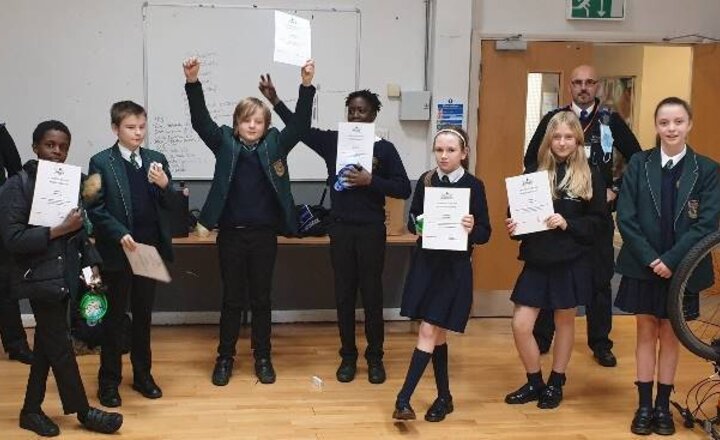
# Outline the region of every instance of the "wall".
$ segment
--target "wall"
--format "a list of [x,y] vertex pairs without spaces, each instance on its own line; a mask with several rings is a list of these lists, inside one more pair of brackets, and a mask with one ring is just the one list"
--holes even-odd
[[655,142],[654,111],[658,102],[667,96],[677,96],[683,99],[689,100],[691,87],[692,49],[688,47],[666,47],[644,46],[642,95],[640,103],[640,127],[637,136],[642,148],[648,148],[653,146]]
[[601,22],[566,20],[565,16],[566,0],[475,0],[474,27],[484,38],[500,38],[521,33],[525,38],[534,39],[568,41],[658,42],[667,37],[674,37],[689,34],[702,34],[709,37],[720,38],[720,28],[717,24],[720,16],[720,3],[716,0],[693,0],[689,2],[682,2],[674,0],[627,0],[626,20],[614,22]]
[[[0,121],[5,121],[18,144],[23,160],[32,157],[29,147],[32,129],[43,119],[56,118],[65,121],[73,133],[73,141],[69,161],[86,167],[90,155],[115,141],[110,129],[108,110],[111,103],[121,99],[144,102],[143,81],[143,22],[141,12],[142,0],[66,0],[61,2],[50,0],[5,0],[0,18],[0,59],[3,65],[3,79],[0,83]],[[426,4],[425,0],[322,0],[276,1],[262,1],[263,6],[283,8],[358,7],[362,15],[360,86],[378,92],[384,105],[377,122],[398,147],[406,166],[417,174],[425,169],[427,162],[427,121],[402,123],[398,119],[399,101],[386,98],[386,83],[396,83],[406,90],[422,90],[425,84]],[[215,4],[249,4],[249,1],[211,0]],[[263,66],[249,66],[260,73]],[[180,0],[176,3],[199,3],[186,0]],[[178,75],[182,75],[179,65],[178,59]]]

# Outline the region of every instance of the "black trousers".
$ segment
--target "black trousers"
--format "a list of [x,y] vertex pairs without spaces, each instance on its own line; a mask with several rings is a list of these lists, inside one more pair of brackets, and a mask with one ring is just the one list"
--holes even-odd
[[[587,344],[593,352],[613,348],[613,342],[609,337],[612,327],[612,296],[611,283],[614,267],[614,249],[613,245],[614,227],[612,217],[608,218],[607,225],[595,245],[593,253],[593,295],[590,303],[586,305],[587,329]],[[549,347],[552,341],[555,328],[554,324],[553,311],[542,309],[535,324],[533,333],[539,346]]]
[[233,357],[236,353],[236,346],[242,321],[242,314],[249,296],[251,316],[251,346],[255,359],[268,358],[271,352],[271,289],[277,249],[277,236],[274,229],[267,227],[221,228],[217,239],[223,289],[223,297],[220,321],[218,353],[218,357]]
[[150,342],[152,312],[156,287],[156,281],[148,278],[136,276],[128,269],[121,271],[106,271],[103,276],[107,289],[108,310],[103,322],[105,328],[100,358],[99,383],[101,387],[110,386],[118,387],[122,380],[122,351],[123,323],[129,300],[132,316],[131,345],[130,354],[134,377],[141,378],[151,374],[152,356]]
[[4,265],[0,264],[0,337],[5,352],[17,350],[28,346],[27,337],[22,323],[20,309],[18,300],[11,298],[10,286],[8,268]]
[[365,353],[366,360],[380,360],[383,356],[384,332],[382,275],[384,264],[386,237],[385,224],[352,224],[337,222],[330,227],[331,248],[331,259],[334,272],[336,305],[341,345],[339,353],[342,358],[348,360],[356,360],[358,356],[355,338],[355,312],[358,288],[360,289],[365,316],[365,332],[368,344]]
[[34,360],[30,369],[23,409],[29,412],[39,413],[45,396],[48,374],[51,367],[56,382],[65,414],[75,413],[86,410],[89,405],[73,350],[67,318],[67,309],[68,301],[64,300],[31,300],[30,302],[36,321],[34,341]]

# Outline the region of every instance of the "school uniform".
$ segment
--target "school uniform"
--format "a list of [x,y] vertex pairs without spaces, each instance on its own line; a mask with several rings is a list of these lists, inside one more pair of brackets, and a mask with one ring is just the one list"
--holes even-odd
[[256,360],[269,359],[271,350],[271,301],[270,297],[277,246],[277,234],[292,235],[297,233],[297,219],[287,166],[287,156],[310,125],[315,86],[300,86],[295,117],[286,123],[286,127],[281,131],[273,127],[255,145],[248,145],[237,138],[232,127],[216,125],[206,107],[201,82],[185,84],[193,128],[215,156],[216,162],[211,188],[198,221],[209,229],[219,225],[218,247],[223,285],[223,301],[220,322],[220,339],[218,347],[218,360],[232,358],[236,353],[235,347],[239,334],[246,293],[249,297],[252,316],[251,346]]
[[89,406],[73,350],[67,318],[69,297],[78,295],[80,267],[98,265],[102,261],[82,229],[50,240],[50,228],[28,225],[37,171],[37,160],[31,160],[23,167],[28,176],[24,180],[19,174],[9,179],[0,196],[3,212],[0,218],[3,239],[14,260],[11,271],[14,298],[28,298],[36,321],[34,345],[34,357],[30,370],[23,410],[32,413],[40,413],[45,394],[48,373],[52,369],[65,414],[82,413],[88,410]]
[[[11,296],[9,274],[11,257],[0,240],[0,336],[4,350],[12,356],[16,353],[29,353],[26,334],[22,324],[19,301]],[[21,168],[21,161],[15,144],[4,124],[0,124],[0,187],[4,184],[8,178],[16,174]]]
[[[525,170],[536,169],[538,160],[537,155],[550,119],[559,111],[572,111],[578,116],[585,135],[585,145],[589,166],[598,168],[603,184],[603,194],[609,189],[618,193],[622,184],[622,162],[628,162],[633,155],[641,150],[640,145],[630,129],[619,114],[601,105],[597,98],[594,104],[584,112],[574,103],[551,111],[542,118],[528,146],[524,159]],[[586,306],[588,345],[596,354],[608,351],[612,348],[613,344],[609,337],[612,327],[612,292],[610,283],[614,270],[614,222],[611,214],[614,209],[615,203],[607,204],[604,227],[597,230],[596,244],[592,251],[593,292],[591,299]],[[549,347],[553,337],[554,325],[552,313],[541,311],[536,322],[534,333],[541,347]]]
[[[156,285],[156,280],[133,275],[119,240],[128,233],[136,242],[154,246],[165,261],[173,261],[173,254],[170,230],[170,218],[177,195],[172,186],[172,177],[167,160],[162,153],[141,147],[134,154],[117,143],[111,147],[96,154],[90,159],[89,174],[99,174],[101,181],[101,189],[95,198],[88,202],[87,211],[90,220],[93,224],[96,246],[104,261],[103,279],[107,286],[108,311],[104,319],[105,332],[102,345],[99,375],[100,390],[117,389],[122,380],[122,354],[123,322],[128,305],[133,316],[132,327],[131,360],[135,383],[144,382],[151,378],[152,356],[150,342],[150,328]],[[168,187],[162,189],[148,181],[149,166],[154,162],[160,163],[169,180]]]
[[[628,167],[618,203],[618,226],[623,239],[623,245],[618,256],[617,272],[623,275],[615,305],[628,313],[653,315],[658,318],[667,319],[667,297],[670,280],[656,276],[648,264],[659,258],[673,273],[690,248],[705,236],[717,230],[720,217],[720,180],[718,176],[718,164],[712,160],[696,153],[689,147],[674,157],[669,157],[658,147],[634,156]],[[700,292],[713,284],[714,278],[711,257],[707,256],[700,263],[687,283],[686,304],[686,319],[697,318],[699,311],[698,298],[691,294]]]
[[[564,217],[568,225],[565,230],[558,228],[540,232],[512,237],[521,241],[519,259],[525,262],[510,299],[516,304],[548,310],[567,309],[586,304],[591,300],[593,275],[591,251],[599,229],[603,228],[604,216],[607,211],[605,189],[601,178],[596,169],[591,167],[593,195],[589,201],[561,191],[558,198],[553,200],[554,211]],[[556,182],[562,181],[566,171],[564,163],[558,163],[556,171]]]
[[472,255],[473,246],[486,243],[489,239],[491,234],[486,197],[483,183],[461,167],[448,175],[438,169],[427,171],[418,179],[411,207],[408,228],[412,233],[417,233],[414,219],[423,213],[425,191],[426,187],[451,188],[470,188],[470,212],[474,217],[474,226],[468,237],[468,249],[464,251],[430,250],[422,249],[422,235],[418,238],[411,265],[405,282],[400,315],[419,320],[456,332],[464,332],[470,314],[473,296]]
[[[385,196],[406,200],[411,194],[410,183],[400,157],[394,145],[385,139],[376,138],[373,149],[372,179],[370,185],[337,191],[334,186],[337,180],[336,165],[338,132],[333,130],[321,130],[312,127],[302,138],[303,142],[325,160],[328,174],[328,184],[331,189],[331,225],[329,230],[331,259],[334,272],[336,305],[341,343],[340,356],[345,360],[352,362],[358,358],[358,352],[355,339],[355,311],[358,287],[362,293],[362,301],[365,314],[365,332],[368,344],[365,354],[367,360],[374,362],[383,359],[384,332],[382,275],[384,264],[386,239],[385,216]],[[274,109],[284,122],[293,115],[281,100]]]

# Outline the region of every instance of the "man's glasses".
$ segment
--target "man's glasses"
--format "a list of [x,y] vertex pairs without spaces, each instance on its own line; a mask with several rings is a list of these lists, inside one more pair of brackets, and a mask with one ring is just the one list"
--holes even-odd
[[586,86],[587,87],[597,85],[598,81],[594,79],[588,79],[584,80],[578,79],[576,79],[571,81],[571,85],[578,87]]

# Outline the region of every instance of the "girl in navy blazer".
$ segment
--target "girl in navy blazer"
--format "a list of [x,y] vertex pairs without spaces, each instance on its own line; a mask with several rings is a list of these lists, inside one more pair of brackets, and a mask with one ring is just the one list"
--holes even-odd
[[[671,97],[660,101],[655,112],[655,125],[658,140],[657,147],[633,156],[624,175],[624,181],[618,202],[617,223],[624,242],[618,257],[616,271],[623,275],[615,304],[619,309],[636,314],[637,330],[636,362],[639,405],[631,425],[631,431],[636,434],[656,434],[669,435],[675,432],[669,401],[678,362],[679,344],[670,323],[666,306],[668,289],[673,273],[690,248],[708,234],[717,230],[720,216],[720,181],[718,177],[718,164],[710,159],[695,153],[686,143],[688,134],[692,127],[692,113],[688,104],[679,98]],[[697,293],[713,285],[713,272],[710,257],[700,263],[687,283],[687,293]],[[696,300],[685,302],[686,319],[698,318],[699,304]],[[657,393],[653,408],[652,395],[656,369],[657,373]],[[686,300],[693,295],[685,294]]]

